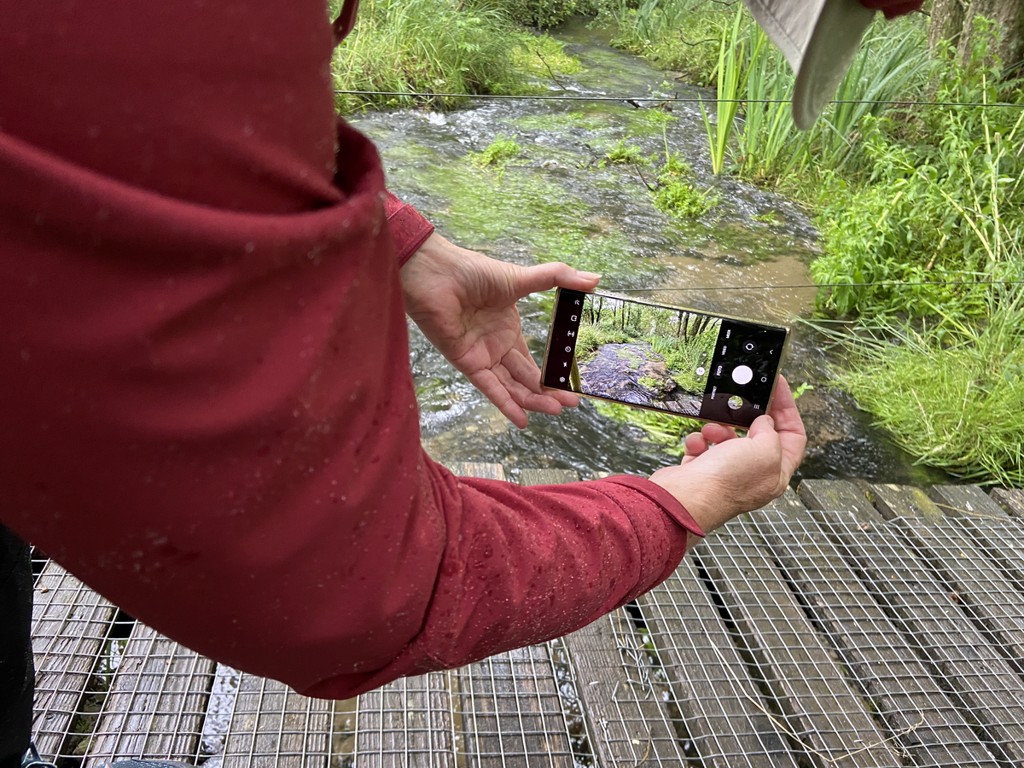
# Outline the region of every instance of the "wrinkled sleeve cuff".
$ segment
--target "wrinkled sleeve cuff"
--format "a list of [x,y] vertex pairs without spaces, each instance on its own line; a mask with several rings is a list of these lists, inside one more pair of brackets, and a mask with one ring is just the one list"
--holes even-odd
[[701,538],[707,536],[687,510],[678,500],[662,487],[644,478],[627,475],[615,475],[603,479],[608,482],[613,482],[630,488],[642,494],[663,508],[667,515],[675,522],[689,532]]
[[388,226],[391,231],[393,240],[395,244],[399,268],[404,265],[434,231],[434,226],[412,206],[400,200],[390,192],[385,192],[385,208]]

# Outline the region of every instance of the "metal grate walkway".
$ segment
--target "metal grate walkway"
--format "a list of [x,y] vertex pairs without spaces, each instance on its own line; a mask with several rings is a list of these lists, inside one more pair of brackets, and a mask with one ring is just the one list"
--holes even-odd
[[[629,606],[562,640],[497,656],[463,669],[402,680],[351,701],[331,702],[303,698],[281,685],[216,664],[137,624],[50,561],[37,561],[34,645],[37,665],[36,742],[43,754],[58,756],[58,766],[104,767],[113,757],[169,757],[217,768],[307,768],[419,766],[450,768],[671,766],[805,768],[893,766],[1024,766],[1024,491],[996,491],[990,496],[974,486],[940,486],[929,490],[834,481],[804,481],[798,491],[721,530],[696,549],[666,583]],[[524,469],[519,479],[526,483],[565,481],[566,472]],[[461,473],[501,477],[500,466],[464,465]]]

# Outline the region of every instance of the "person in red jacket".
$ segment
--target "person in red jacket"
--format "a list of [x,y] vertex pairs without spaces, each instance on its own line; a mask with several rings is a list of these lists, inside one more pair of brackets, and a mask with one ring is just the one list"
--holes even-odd
[[454,476],[422,451],[406,336],[405,315],[519,427],[530,410],[553,414],[576,403],[572,395],[544,391],[523,339],[514,302],[553,285],[589,291],[598,278],[559,264],[520,268],[456,247],[386,191],[378,154],[368,140],[335,118],[327,69],[332,43],[352,26],[353,1],[331,31],[318,1],[129,4],[112,0],[39,4],[0,0],[5,23],[0,29],[0,428],[0,603],[4,618],[0,632],[0,768],[23,764],[31,720],[30,582],[25,539],[140,620],[201,653],[317,697],[349,697],[403,676],[457,665],[573,631],[654,586],[675,569],[689,541],[782,493],[804,452],[804,429],[784,380],[773,406],[744,437],[715,424],[687,438],[687,458],[652,475],[532,488]]

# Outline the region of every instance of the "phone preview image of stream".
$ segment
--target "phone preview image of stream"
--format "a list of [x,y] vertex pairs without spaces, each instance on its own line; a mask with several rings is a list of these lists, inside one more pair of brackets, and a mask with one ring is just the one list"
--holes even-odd
[[746,427],[768,408],[788,335],[787,328],[598,293],[592,294],[560,289],[557,295],[543,368],[543,385],[615,402],[710,421]]

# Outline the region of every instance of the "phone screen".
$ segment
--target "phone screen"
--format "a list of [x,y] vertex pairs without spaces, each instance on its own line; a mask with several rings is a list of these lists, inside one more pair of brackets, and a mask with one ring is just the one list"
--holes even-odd
[[789,332],[787,328],[598,293],[558,290],[541,380],[545,386],[624,404],[743,427],[768,410]]

